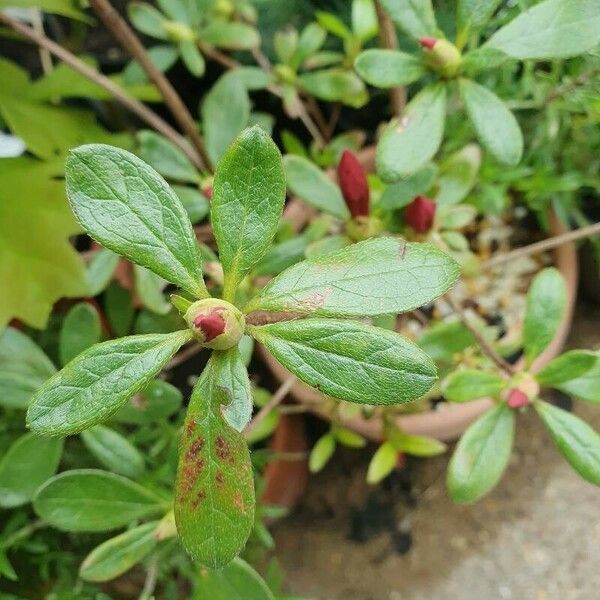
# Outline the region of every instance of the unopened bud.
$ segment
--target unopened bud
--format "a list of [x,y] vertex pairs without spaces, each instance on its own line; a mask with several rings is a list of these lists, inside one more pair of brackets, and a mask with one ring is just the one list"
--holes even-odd
[[209,200],[212,200],[213,189],[212,185],[209,184],[202,187],[202,192],[205,197]]
[[214,298],[200,300],[192,304],[186,313],[184,318],[200,344],[206,347],[218,350],[225,350],[237,345],[244,332],[245,324],[244,315],[233,305],[225,301]]
[[427,233],[432,227],[436,210],[436,202],[424,196],[417,196],[405,209],[404,214],[404,218],[406,222],[412,229],[418,233]]
[[515,409],[525,406],[529,403],[529,399],[527,395],[521,390],[517,388],[513,388],[508,392],[507,396],[506,401],[509,407]]
[[342,194],[353,218],[360,217],[366,217],[369,213],[369,190],[366,171],[357,158],[351,151],[345,150],[342,155],[338,165],[337,173]]
[[418,40],[427,55],[428,66],[444,77],[450,78],[455,76],[462,61],[462,56],[457,47],[446,39],[438,39],[430,37],[423,37]]
[[508,390],[505,394],[505,399],[509,407],[515,409],[527,405],[538,397],[540,389],[539,384],[531,375],[525,372],[520,372],[513,379],[514,387],[508,389]]

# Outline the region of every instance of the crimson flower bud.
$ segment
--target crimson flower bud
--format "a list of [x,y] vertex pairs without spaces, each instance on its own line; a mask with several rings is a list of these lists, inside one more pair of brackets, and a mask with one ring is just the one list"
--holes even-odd
[[417,196],[405,209],[404,214],[404,218],[406,222],[412,229],[418,233],[426,233],[432,227],[436,209],[436,202],[424,196]]
[[418,39],[419,43],[423,48],[428,50],[432,50],[438,40],[436,38],[430,37],[422,37]]
[[237,345],[244,331],[245,321],[243,314],[233,305],[225,301],[214,298],[210,298],[192,303],[187,311],[184,318],[199,342],[206,347],[218,350],[225,350]]
[[455,45],[445,39],[438,39],[431,37],[421,37],[418,41],[426,53],[428,65],[435,71],[446,78],[451,78],[456,75],[460,66],[462,59],[461,53]]
[[366,217],[369,213],[369,190],[366,171],[357,158],[351,151],[345,150],[342,155],[337,169],[339,182],[343,197],[353,218]]
[[202,187],[202,190],[201,190],[203,194],[208,200],[212,200],[213,189],[211,184]]
[[528,404],[530,400],[527,394],[518,388],[514,388],[509,391],[506,401],[509,407],[515,409],[522,407]]

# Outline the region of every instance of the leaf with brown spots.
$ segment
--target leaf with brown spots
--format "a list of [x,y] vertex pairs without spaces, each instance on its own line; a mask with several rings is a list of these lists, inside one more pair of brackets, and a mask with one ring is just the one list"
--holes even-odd
[[231,401],[215,376],[215,356],[213,355],[196,385],[191,398],[182,437],[175,495],[175,516],[178,532],[184,547],[193,559],[211,568],[219,568],[229,563],[244,547],[253,525],[255,503],[252,470],[248,448],[243,436],[227,424],[222,415],[222,405]]

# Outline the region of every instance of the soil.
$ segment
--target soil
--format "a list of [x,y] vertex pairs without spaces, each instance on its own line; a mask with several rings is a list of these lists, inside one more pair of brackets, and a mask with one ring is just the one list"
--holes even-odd
[[[534,414],[530,412],[519,419],[513,459],[500,485],[484,499],[473,506],[457,506],[448,499],[444,479],[448,455],[435,460],[409,461],[405,469],[377,489],[368,487],[364,480],[370,453],[344,450],[319,475],[311,477],[306,495],[295,513],[275,526],[276,554],[285,570],[288,592],[320,600],[592,600],[599,597],[600,575],[600,490],[579,478],[563,460]],[[589,306],[580,306],[569,343],[571,347],[600,348],[600,313]],[[600,431],[600,409],[576,401],[574,411]],[[564,406],[571,404],[565,397],[555,399]]]

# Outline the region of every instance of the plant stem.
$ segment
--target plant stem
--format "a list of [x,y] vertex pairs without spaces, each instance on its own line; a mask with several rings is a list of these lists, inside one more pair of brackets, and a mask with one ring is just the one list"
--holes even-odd
[[131,96],[111,80],[88,65],[58,44],[26,25],[10,17],[4,13],[0,12],[0,22],[51,53],[82,75],[95,83],[107,91],[121,104],[154,129],[163,135],[180,148],[192,161],[197,162],[197,155],[181,135],[165,121],[144,104]]
[[513,250],[504,254],[500,254],[491,258],[483,263],[481,267],[488,268],[493,268],[497,266],[531,254],[539,253],[544,251],[549,250],[570,242],[592,236],[596,234],[600,234],[600,222],[554,236],[550,238]]
[[195,122],[179,95],[166,77],[152,62],[145,48],[135,33],[127,23],[113,7],[108,0],[90,0],[91,5],[97,14],[118,41],[139,64],[155,84],[176,121],[189,138],[198,155],[195,162],[200,168],[211,169],[210,160],[207,153]]
[[450,295],[446,295],[446,299],[454,311],[459,317],[465,326],[473,336],[484,354],[489,358],[503,371],[511,377],[515,372],[515,368],[502,358],[494,349],[481,333],[471,322],[469,318],[463,309]]
[[28,537],[37,530],[48,526],[48,524],[41,520],[37,520],[17,530],[1,541],[0,542],[0,550],[8,549],[9,548],[20,541]]
[[[30,9],[31,25],[36,32],[41,35],[45,35],[41,11],[36,8]],[[40,57],[40,61],[43,73],[46,75],[52,71],[53,67],[51,56],[47,48],[38,47]]]
[[[398,47],[396,32],[395,27],[389,16],[381,5],[380,0],[375,0],[376,11],[379,24],[379,35],[380,43],[383,48],[394,50]],[[406,103],[406,91],[404,87],[397,86],[390,89],[390,102],[393,115],[398,116],[402,114]]]
[[150,600],[153,596],[156,586],[158,577],[159,559],[159,555],[155,554],[150,560],[148,566],[144,586],[138,600]]
[[547,95],[544,100],[543,105],[553,101],[575,90],[580,86],[584,85],[597,77],[600,73],[600,69],[593,69],[584,73],[583,73],[571,82],[558,87]]
[[291,375],[283,382],[269,400],[253,418],[244,430],[244,435],[249,435],[267,415],[269,413],[280,404],[298,380],[294,375]]

